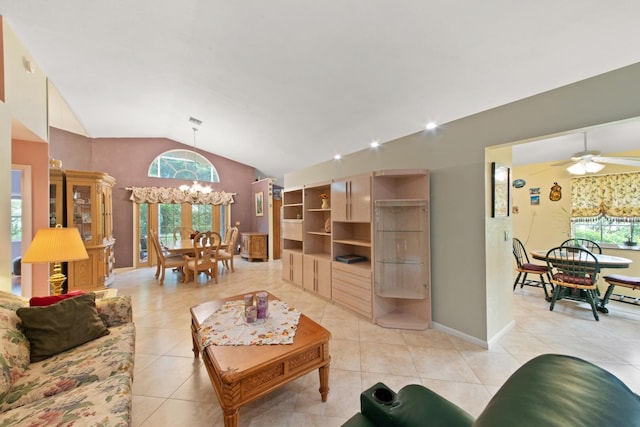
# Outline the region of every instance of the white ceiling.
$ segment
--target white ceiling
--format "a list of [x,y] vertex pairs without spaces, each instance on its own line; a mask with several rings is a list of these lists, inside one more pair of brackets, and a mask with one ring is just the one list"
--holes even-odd
[[629,120],[617,122],[569,133],[551,138],[547,138],[512,146],[512,162],[514,166],[555,161],[562,163],[569,160],[573,155],[585,150],[585,135],[586,137],[587,150],[599,151],[605,156],[631,150],[640,150],[640,119]]
[[[329,0],[316,2],[293,0],[180,0],[93,1],[81,0],[0,0],[0,12],[80,119],[92,137],[166,137],[192,146],[193,136],[189,116],[202,120],[196,146],[255,167],[267,176],[278,178],[287,172],[330,159],[336,153],[346,154],[366,148],[373,139],[383,142],[420,131],[429,120],[443,123],[634,63],[640,59],[636,45],[640,37],[640,2],[634,0],[607,2],[600,0],[545,0],[518,2],[511,0],[401,0]],[[570,152],[582,150],[581,141]]]

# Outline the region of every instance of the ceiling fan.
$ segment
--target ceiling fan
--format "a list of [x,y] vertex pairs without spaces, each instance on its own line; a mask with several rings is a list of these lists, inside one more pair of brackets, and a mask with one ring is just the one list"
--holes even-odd
[[594,150],[588,150],[587,145],[587,136],[585,131],[584,136],[584,150],[576,153],[572,156],[570,160],[554,164],[554,166],[567,166],[567,171],[572,174],[579,175],[583,175],[586,173],[597,173],[605,167],[605,164],[615,164],[640,168],[640,157],[619,157],[601,156],[600,151]]

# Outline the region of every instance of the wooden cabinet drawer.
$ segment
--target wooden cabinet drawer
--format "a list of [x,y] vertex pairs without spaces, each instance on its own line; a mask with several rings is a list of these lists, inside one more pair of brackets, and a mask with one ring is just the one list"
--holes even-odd
[[283,238],[287,239],[296,240],[303,240],[303,225],[302,220],[284,220],[282,226],[282,234]]
[[346,268],[338,263],[334,262],[332,274],[332,297],[334,302],[350,309],[370,319],[372,316],[372,295],[371,274],[370,270],[354,268]]
[[368,289],[372,288],[370,285],[372,274],[369,263],[364,263],[348,264],[336,261],[332,263],[334,275],[336,271],[340,274],[346,277],[350,277],[354,280],[363,279],[369,283]]

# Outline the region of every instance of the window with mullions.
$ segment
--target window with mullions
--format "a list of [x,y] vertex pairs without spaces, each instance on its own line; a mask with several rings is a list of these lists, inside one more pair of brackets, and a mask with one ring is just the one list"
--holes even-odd
[[192,210],[192,227],[194,230],[203,231],[211,230],[213,221],[212,220],[212,205],[197,205],[195,204],[191,206]]
[[173,230],[181,226],[181,205],[175,204],[160,204],[158,210],[159,240],[164,241],[173,240]]
[[603,217],[596,220],[572,220],[572,235],[576,238],[584,238],[605,244],[635,246],[640,242],[640,221],[629,221],[629,219],[620,219]]
[[187,180],[195,180],[205,182],[219,182],[219,177],[217,171],[210,161],[203,156],[193,151],[179,149],[181,150],[171,150],[161,154],[152,162],[147,175],[151,177],[168,178]]

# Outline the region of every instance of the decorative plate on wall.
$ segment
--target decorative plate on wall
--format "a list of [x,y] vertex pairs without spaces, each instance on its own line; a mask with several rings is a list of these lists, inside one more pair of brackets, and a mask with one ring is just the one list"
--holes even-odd
[[517,179],[513,181],[512,185],[516,188],[521,188],[525,186],[526,185],[526,181],[523,179]]

